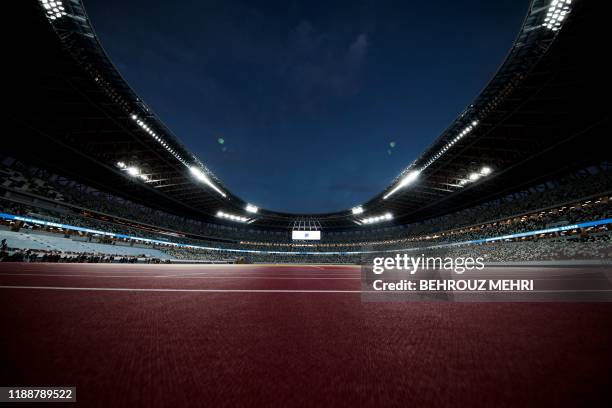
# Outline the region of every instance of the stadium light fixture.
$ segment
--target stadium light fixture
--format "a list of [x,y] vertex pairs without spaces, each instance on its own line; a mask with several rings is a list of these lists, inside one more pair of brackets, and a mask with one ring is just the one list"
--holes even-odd
[[216,214],[218,218],[227,219],[233,221],[245,223],[249,221],[250,220],[246,217],[236,215],[224,212],[220,210]]
[[63,0],[40,0],[41,6],[45,9],[45,13],[48,19],[53,21],[57,19],[67,15],[63,2]]
[[366,225],[379,223],[384,221],[388,221],[392,219],[393,219],[393,215],[389,212],[386,213],[378,216],[375,216],[362,219],[360,221],[362,225]]
[[246,208],[246,210],[247,212],[256,214],[258,212],[259,208],[257,206],[247,203]]
[[129,166],[124,162],[119,160],[116,164],[119,169],[126,172],[132,177],[137,177],[148,183],[152,181],[150,177],[146,174],[142,173],[141,169],[136,166]]
[[468,175],[467,178],[459,180],[459,186],[462,187],[469,183],[474,182],[478,180],[483,177],[485,177],[489,175],[493,172],[492,168],[488,166],[484,166],[477,172],[473,172]]
[[140,119],[136,113],[132,113],[130,116],[133,121],[157,142],[169,153],[189,169],[193,176],[200,181],[206,184],[218,193],[223,197],[227,197],[227,194],[225,193],[211,181],[209,177],[196,165],[191,165],[170,145],[147,124],[144,120]]
[[351,209],[353,215],[358,215],[363,213],[364,211],[363,207],[362,206],[358,206]]
[[187,161],[179,154],[169,145],[143,120],[139,118],[137,114],[133,113],[130,116],[133,121],[135,121],[138,126],[156,141],[166,149],[169,153],[186,166],[188,166]]
[[552,0],[549,6],[542,26],[552,31],[557,31],[561,28],[562,22],[567,16],[570,11],[570,5],[573,0]]
[[[474,119],[465,126],[455,137],[451,139],[431,157],[429,159],[420,169],[410,171],[398,184],[385,195],[383,197],[384,201],[399,190],[415,182],[419,175],[424,170],[437,160],[463,138],[475,129],[480,124],[479,120]],[[466,183],[459,183],[462,185]]]
[[198,180],[206,184],[218,193],[224,197],[226,197],[226,194],[215,185],[203,171],[199,168],[195,166],[191,166],[189,169],[193,176]]
[[469,124],[462,129],[456,136],[449,141],[435,154],[429,159],[421,169],[421,171],[428,167],[437,160],[445,153],[455,144],[468,134],[478,126],[479,122],[478,120],[472,120]]
[[403,177],[399,183],[389,192],[382,198],[385,199],[385,200],[399,190],[415,182],[417,178],[418,178],[420,174],[420,170],[412,170],[414,171],[410,171],[407,175]]

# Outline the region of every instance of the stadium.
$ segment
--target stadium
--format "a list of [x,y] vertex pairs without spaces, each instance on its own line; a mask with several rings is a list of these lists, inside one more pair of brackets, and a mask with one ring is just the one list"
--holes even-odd
[[[104,49],[81,0],[31,0],[18,2],[18,23],[24,30],[9,50],[9,129],[0,146],[0,315],[3,321],[1,387],[76,387],[76,403],[85,406],[453,406],[603,406],[609,404],[612,310],[610,306],[612,247],[612,159],[609,148],[608,61],[601,47],[606,29],[604,4],[590,0],[531,0],[525,5],[527,12],[503,62],[469,105],[379,193],[358,205],[328,213],[293,213],[263,208],[229,188],[146,103],[127,82]],[[542,290],[512,298],[500,293],[486,299],[455,294],[416,302],[370,291],[364,264],[397,254],[442,259],[477,258],[483,260],[487,276],[542,280]]]

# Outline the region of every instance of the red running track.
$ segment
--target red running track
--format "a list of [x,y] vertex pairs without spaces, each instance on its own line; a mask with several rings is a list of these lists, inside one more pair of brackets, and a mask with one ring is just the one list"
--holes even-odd
[[361,302],[358,267],[259,266],[28,264],[0,264],[1,386],[77,386],[77,406],[117,407],[122,406],[173,407],[218,406],[433,406],[440,407],[605,406],[611,401],[612,367],[612,304]]

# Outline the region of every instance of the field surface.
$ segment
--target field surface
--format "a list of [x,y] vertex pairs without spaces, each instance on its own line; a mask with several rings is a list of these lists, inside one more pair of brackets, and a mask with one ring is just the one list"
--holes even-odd
[[77,406],[121,407],[125,406],[172,407],[219,406],[434,406],[438,407],[571,406],[604,406],[612,402],[612,303],[468,303],[404,302],[362,302],[359,267],[339,266],[48,264],[0,264],[0,386],[77,386]]

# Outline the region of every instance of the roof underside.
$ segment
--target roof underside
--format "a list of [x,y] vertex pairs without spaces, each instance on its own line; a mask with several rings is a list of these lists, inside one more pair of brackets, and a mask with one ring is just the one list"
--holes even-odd
[[[407,222],[439,215],[485,201],[528,185],[609,157],[607,150],[599,147],[608,128],[609,116],[603,84],[608,83],[604,51],[596,49],[596,41],[602,41],[605,24],[597,2],[576,1],[562,29],[556,32],[541,27],[549,1],[532,1],[523,26],[505,62],[479,96],[407,170],[423,169],[417,181],[384,200],[385,191],[365,204],[363,217],[390,212],[394,214],[394,223]],[[215,215],[220,210],[244,216],[246,202],[231,193],[194,157],[133,92],[106,56],[89,23],[79,1],[67,3],[69,15],[50,23],[35,0],[19,3],[24,9],[20,16],[29,32],[19,39],[12,58],[8,58],[15,87],[10,105],[15,126],[14,137],[2,138],[6,152],[120,196],[174,213],[219,222]],[[261,210],[253,226],[289,228],[296,219],[310,216]],[[325,228],[339,229],[355,227],[355,216],[349,210],[337,213],[311,215]],[[194,178],[187,167],[175,155],[202,168],[209,178],[226,193],[226,198]],[[129,177],[115,165],[119,161],[137,164],[150,179],[148,183]],[[426,167],[430,160],[475,119],[479,125]],[[483,166],[491,167],[493,174],[462,186],[460,181]],[[167,143],[165,148],[131,118],[132,113],[143,119]]]

